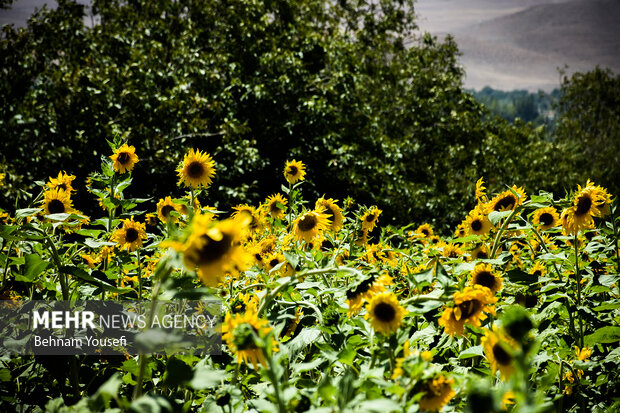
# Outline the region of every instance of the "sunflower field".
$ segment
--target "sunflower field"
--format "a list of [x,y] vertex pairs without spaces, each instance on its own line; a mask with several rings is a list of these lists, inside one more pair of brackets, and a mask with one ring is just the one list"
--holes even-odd
[[463,219],[451,236],[440,235],[430,224],[418,221],[402,227],[383,225],[381,205],[361,206],[353,199],[307,198],[303,188],[312,178],[302,160],[290,159],[280,168],[281,190],[257,205],[242,204],[218,210],[209,205],[210,193],[215,192],[216,159],[203,150],[189,149],[170,174],[178,179],[177,191],[160,198],[155,211],[144,207],[146,199],[133,198],[132,174],[140,167],[140,154],[127,142],[116,136],[97,171],[86,178],[89,195],[102,207],[98,216],[81,213],[73,176],[61,171],[40,185],[29,206],[2,212],[0,255],[2,299],[16,304],[30,300],[145,300],[217,297],[223,302],[221,355],[199,356],[192,353],[97,356],[30,356],[2,353],[0,372],[1,411],[105,412],[418,412],[611,412],[620,410],[620,312],[620,290],[617,205],[606,189],[588,180],[563,197],[550,193],[528,194],[516,184],[492,195],[480,177],[471,196],[476,208],[462,213]]

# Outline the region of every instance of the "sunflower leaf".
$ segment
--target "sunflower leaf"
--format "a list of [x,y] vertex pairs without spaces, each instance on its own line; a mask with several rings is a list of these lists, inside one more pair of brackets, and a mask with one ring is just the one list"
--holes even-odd
[[586,347],[591,347],[596,344],[609,343],[614,343],[620,341],[620,327],[616,326],[607,326],[599,329],[584,338],[584,343]]
[[503,211],[501,212],[497,211],[493,211],[489,213],[488,217],[491,223],[495,226],[496,226],[499,221],[504,218],[508,216],[514,211],[510,210],[507,210],[509,211]]
[[464,351],[460,352],[460,353],[458,357],[460,359],[470,358],[483,355],[483,350],[481,345],[477,345],[464,350]]

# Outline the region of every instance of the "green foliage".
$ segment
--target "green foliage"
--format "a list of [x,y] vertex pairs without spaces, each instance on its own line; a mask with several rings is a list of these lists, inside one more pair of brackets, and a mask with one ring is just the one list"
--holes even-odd
[[[84,180],[90,169],[90,157],[111,155],[105,140],[118,132],[136,146],[141,162],[134,175],[138,197],[162,197],[172,192],[177,180],[170,172],[190,146],[208,151],[217,163],[216,188],[209,196],[215,205],[255,201],[280,189],[277,183],[286,159],[299,158],[311,167],[313,196],[342,197],[344,191],[363,203],[380,205],[387,217],[402,223],[434,216],[437,225],[457,222],[456,213],[469,198],[475,181],[480,175],[493,175],[498,189],[515,182],[539,182],[538,175],[548,173],[546,164],[532,164],[520,156],[522,145],[538,150],[539,159],[545,159],[557,148],[540,143],[540,134],[523,125],[513,126],[495,119],[486,122],[487,110],[462,88],[462,75],[455,42],[448,37],[442,44],[427,34],[416,38],[413,1],[349,2],[328,3],[323,0],[239,2],[207,1],[93,1],[93,27],[83,26],[83,6],[64,0],[56,10],[43,9],[30,19],[27,29],[4,28],[0,43],[0,93],[3,103],[0,124],[2,162],[7,170],[6,204],[29,197],[35,181],[65,170]],[[85,195],[78,206],[87,213],[95,208]],[[553,189],[553,182],[546,181],[544,187]]]
[[570,160],[575,173],[582,182],[589,178],[593,179],[597,184],[604,185],[613,193],[618,193],[620,189],[620,160],[617,155],[620,151],[620,75],[614,75],[610,70],[598,68],[586,73],[576,73],[570,78],[564,77],[562,87],[562,94],[557,106],[558,114],[557,140],[568,147],[571,155]]

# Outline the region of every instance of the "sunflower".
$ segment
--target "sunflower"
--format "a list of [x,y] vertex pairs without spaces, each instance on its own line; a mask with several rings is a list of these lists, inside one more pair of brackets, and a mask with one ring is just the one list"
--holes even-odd
[[446,245],[445,245],[442,251],[442,255],[447,258],[457,258],[463,254],[463,251],[456,245],[451,243]]
[[452,336],[457,335],[462,335],[464,332],[464,325],[468,323],[480,328],[481,320],[486,319],[486,313],[496,314],[493,304],[497,302],[497,298],[493,296],[490,289],[479,285],[471,287],[465,287],[462,292],[457,292],[453,295],[455,307],[446,307],[438,322],[440,326],[444,326],[446,333]]
[[334,232],[338,232],[343,226],[344,221],[344,217],[340,208],[336,203],[339,200],[330,199],[332,198],[326,199],[322,197],[316,201],[315,206],[315,210],[319,210],[323,208],[323,212],[327,214],[331,222],[329,229]]
[[594,223],[591,216],[586,220],[582,218],[578,224],[575,218],[575,207],[571,207],[563,209],[560,219],[562,226],[562,230],[565,235],[569,235],[574,234],[583,229],[589,229],[594,227]]
[[424,411],[439,412],[454,396],[456,392],[452,389],[453,379],[449,379],[442,375],[439,375],[431,379],[429,379],[423,383],[422,388],[424,392],[424,396],[420,399],[419,404],[420,410]]
[[4,173],[0,173],[0,185],[1,187],[4,183],[5,175]]
[[179,180],[178,184],[196,189],[202,186],[206,188],[212,183],[212,178],[215,174],[215,162],[208,153],[193,149],[191,149],[184,157],[182,166],[177,169]]
[[588,180],[585,187],[578,186],[578,191],[573,200],[573,206],[564,210],[561,218],[563,226],[566,230],[565,232],[572,234],[584,229],[589,229],[594,227],[593,217],[602,216],[601,208],[605,206],[606,200],[605,196],[598,187],[595,186]]
[[486,191],[485,193],[486,188],[484,185],[484,181],[482,176],[476,183],[475,193],[475,197],[478,203],[486,203]]
[[180,209],[178,205],[173,202],[170,196],[160,199],[157,205],[157,215],[161,221],[166,224],[169,220],[174,223],[178,222],[178,217],[171,215],[171,212],[175,212],[180,213]]
[[284,176],[287,182],[291,184],[295,184],[299,181],[304,180],[306,172],[305,169],[305,165],[301,161],[297,161],[294,159],[291,161],[286,161],[286,165],[284,171]]
[[489,257],[489,252],[487,247],[483,245],[480,245],[471,251],[470,250],[470,255],[473,260],[486,259],[490,258]]
[[290,263],[289,264],[282,253],[274,253],[265,258],[265,264],[268,271],[272,271],[276,267],[281,264],[284,263],[281,267],[277,272],[281,277],[285,277],[290,276],[294,274],[294,270]]
[[395,294],[391,292],[386,292],[375,295],[367,306],[367,313],[365,317],[366,319],[370,318],[370,322],[375,331],[388,335],[396,331],[402,324],[403,318],[406,313],[406,311],[400,304]]
[[253,206],[246,204],[238,205],[232,208],[236,211],[232,215],[233,218],[237,218],[245,215],[251,218],[248,225],[248,229],[252,232],[256,232],[261,230],[264,227],[265,223],[259,211]]
[[83,263],[89,267],[90,269],[95,268],[95,267],[98,262],[99,261],[97,256],[93,256],[89,254],[81,254],[80,256],[82,259]]
[[283,219],[285,216],[286,206],[288,202],[280,193],[278,193],[268,197],[265,202],[264,208],[269,215],[274,219]]
[[[260,340],[266,338],[273,328],[268,326],[268,321],[263,319],[259,319],[256,313],[252,307],[248,307],[248,309],[243,315],[238,313],[233,316],[230,312],[226,314],[222,330],[223,335],[222,338],[227,344],[231,351],[236,355],[238,364],[244,363],[247,364],[251,363],[255,369],[258,369],[258,363],[262,364],[264,367],[268,367],[261,348],[259,348]],[[272,351],[278,351],[277,344],[271,335],[267,343],[271,348]]]
[[70,193],[64,190],[56,188],[45,191],[44,195],[43,206],[45,214],[46,215],[62,213],[71,213],[74,211],[70,197]]
[[468,215],[464,222],[467,234],[470,235],[474,234],[477,235],[484,235],[490,232],[492,225],[490,221],[487,216],[475,210]]
[[592,350],[588,348],[584,348],[580,349],[578,346],[574,346],[576,355],[579,360],[581,361],[585,361],[591,356],[592,352]]
[[503,280],[501,276],[495,273],[492,268],[490,264],[479,263],[471,272],[472,278],[470,284],[472,286],[478,285],[489,288],[493,294],[494,294],[502,289]]
[[248,266],[251,256],[243,249],[240,242],[251,219],[245,214],[222,221],[213,221],[209,215],[201,214],[196,214],[192,220],[191,232],[182,249],[185,266],[191,269],[198,267],[198,275],[207,286],[216,286],[226,272],[235,273],[244,269]]
[[556,209],[553,207],[546,207],[535,210],[532,220],[534,225],[538,226],[539,229],[543,230],[547,230],[559,225],[560,219]]
[[540,262],[536,262],[534,266],[530,269],[529,273],[535,276],[537,279],[546,274],[546,267]]
[[524,202],[527,197],[523,188],[513,186],[512,188],[501,193],[491,200],[486,206],[488,211],[496,211],[500,212],[502,211],[513,210]]
[[313,211],[309,211],[297,217],[293,224],[293,234],[297,240],[303,240],[308,243],[319,240],[322,236],[323,232],[331,225],[327,214],[314,210]]
[[58,176],[55,178],[49,177],[49,181],[47,185],[49,189],[61,189],[65,191],[69,194],[75,191],[72,186],[72,182],[77,178],[73,175],[68,175],[63,171],[58,173]]
[[502,333],[494,327],[493,330],[487,329],[485,336],[480,339],[484,350],[485,355],[491,366],[492,373],[495,374],[499,369],[501,378],[504,380],[508,380],[514,371],[514,358],[512,353],[516,347],[516,343],[509,337]]
[[139,160],[138,156],[135,153],[135,146],[128,146],[127,144],[123,144],[119,149],[114,150],[114,154],[109,157],[113,162],[113,169],[121,174],[125,173],[132,170],[134,166]]
[[240,294],[230,303],[230,308],[233,314],[241,313],[245,313],[246,311],[255,312],[257,311],[259,300],[256,295],[247,293],[248,294]]
[[112,240],[117,242],[121,250],[126,249],[133,251],[142,246],[142,240],[147,238],[147,236],[144,223],[135,222],[133,216],[129,219],[123,219],[123,226],[115,231],[112,236]]
[[434,231],[431,225],[427,223],[421,225],[415,230],[415,234],[421,235],[424,238],[430,238],[434,233]]
[[361,218],[362,224],[362,230],[370,232],[374,229],[377,223],[379,215],[383,212],[375,206],[374,206],[367,210]]

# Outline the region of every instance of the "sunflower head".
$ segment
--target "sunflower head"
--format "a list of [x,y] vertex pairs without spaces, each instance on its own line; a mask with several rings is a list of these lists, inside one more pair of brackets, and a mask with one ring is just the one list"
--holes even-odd
[[262,351],[261,347],[266,345],[270,347],[269,351],[278,351],[277,344],[273,336],[269,334],[272,330],[268,325],[267,320],[259,319],[253,307],[249,306],[243,314],[238,313],[233,316],[231,313],[227,313],[222,327],[223,339],[227,344],[230,350],[236,355],[238,363],[252,364],[255,369],[258,369],[258,364],[268,367]]
[[57,178],[49,177],[49,181],[47,185],[49,189],[60,189],[70,194],[74,191],[72,184],[76,177],[73,175],[68,175],[63,171],[58,173]]
[[537,226],[542,230],[547,230],[559,225],[560,219],[556,209],[553,207],[543,207],[545,208],[540,208],[535,211],[532,220],[533,224]]
[[45,191],[44,196],[43,205],[45,215],[57,214],[62,213],[70,213],[74,212],[69,192],[65,191],[66,190],[56,188]]
[[297,161],[294,159],[291,161],[286,161],[284,172],[284,176],[287,182],[291,184],[295,184],[299,181],[304,180],[306,172],[305,169],[305,165],[301,161]]
[[493,330],[487,329],[485,335],[481,340],[485,355],[491,366],[491,369],[494,375],[499,370],[501,378],[504,380],[508,380],[514,371],[514,353],[517,346],[514,340],[504,334],[494,327]]
[[444,246],[442,251],[442,255],[447,258],[456,258],[460,257],[463,253],[463,251],[456,245],[451,243]]
[[375,206],[373,206],[367,211],[363,214],[361,218],[362,226],[362,230],[370,232],[376,227],[379,215],[383,212]]
[[192,148],[184,157],[182,164],[176,171],[179,177],[179,185],[183,184],[186,187],[197,189],[201,187],[207,188],[211,185],[213,176],[215,175],[215,163],[209,154]]
[[335,203],[339,201],[330,198],[326,199],[323,197],[316,201],[315,206],[315,210],[319,210],[323,209],[323,211],[328,217],[331,223],[329,229],[336,233],[343,227],[344,219],[341,208]]
[[263,205],[265,212],[274,219],[284,219],[285,215],[286,208],[288,201],[282,194],[278,193],[268,197]]
[[466,233],[469,235],[475,234],[476,235],[484,235],[490,232],[492,225],[490,221],[486,215],[474,210],[469,214],[464,223],[466,229]]
[[328,215],[321,211],[317,210],[312,210],[298,216],[293,223],[293,235],[298,240],[303,240],[308,243],[322,239],[324,231],[329,227],[330,223]]
[[138,156],[135,153],[135,146],[128,146],[127,144],[123,144],[120,148],[114,150],[114,154],[109,157],[113,162],[113,169],[121,174],[125,173],[132,170],[134,166],[139,160]]
[[475,194],[476,200],[480,203],[485,203],[486,201],[486,191],[485,193],[486,188],[484,185],[484,181],[482,176],[476,183]]
[[115,231],[112,236],[112,240],[116,241],[121,250],[126,249],[130,251],[133,251],[142,246],[142,241],[146,239],[147,235],[145,229],[145,224],[134,221],[133,215],[130,219],[123,220],[123,226]]
[[464,324],[471,324],[479,328],[482,320],[486,319],[485,313],[495,314],[495,310],[493,305],[497,300],[493,295],[489,288],[478,285],[471,287],[467,287],[461,292],[454,293],[454,307],[446,307],[438,323],[445,328],[445,332],[451,336],[464,334]]
[[452,387],[454,381],[441,374],[423,381],[421,389],[424,393],[424,396],[420,399],[419,404],[420,410],[424,411],[437,412],[441,410],[454,396],[455,392]]
[[367,306],[367,310],[366,319],[370,318],[370,322],[375,331],[379,332],[385,335],[389,335],[396,331],[401,326],[406,310],[400,304],[395,294],[391,292],[384,292],[379,294],[374,295]]
[[479,263],[475,267],[471,273],[472,277],[470,283],[471,287],[472,286],[478,285],[489,288],[493,294],[494,294],[502,289],[503,280],[501,276],[495,273],[490,264]]
[[513,210],[524,202],[527,197],[523,188],[513,186],[512,188],[501,193],[491,200],[487,205],[487,211],[496,211],[500,212],[509,210]]
[[241,241],[245,234],[250,218],[244,214],[240,216],[222,221],[214,221],[209,214],[196,214],[192,220],[191,233],[182,248],[184,264],[192,270],[198,267],[198,275],[207,286],[216,286],[226,273],[236,274],[247,267],[251,261],[251,257],[241,245]]
[[179,205],[173,202],[170,196],[160,199],[157,205],[157,215],[161,222],[166,223],[170,221],[174,223],[178,222],[178,217],[171,214],[173,212],[180,213]]

